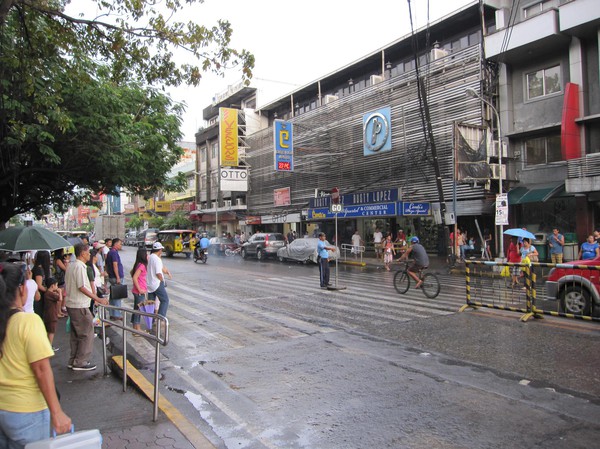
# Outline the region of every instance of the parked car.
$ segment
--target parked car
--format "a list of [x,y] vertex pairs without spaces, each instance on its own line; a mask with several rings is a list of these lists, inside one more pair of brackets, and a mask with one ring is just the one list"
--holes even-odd
[[142,231],[137,234],[136,239],[136,246],[139,248],[144,248],[151,249],[152,245],[157,239],[157,234],[159,230],[154,228],[149,228]]
[[224,237],[214,237],[209,240],[208,254],[216,256],[217,255],[225,255],[225,251],[227,248],[231,250],[236,249],[238,246],[234,241],[228,238]]
[[135,231],[130,231],[126,233],[124,241],[124,245],[127,246],[136,246],[137,240],[137,232]]
[[166,257],[171,257],[176,254],[183,254],[188,258],[190,258],[196,243],[195,235],[195,231],[191,230],[162,230],[157,233],[156,239],[164,246],[164,253]]
[[283,234],[279,233],[256,233],[250,237],[248,241],[244,243],[241,250],[241,254],[244,259],[250,256],[255,256],[258,260],[262,260],[268,257],[277,257],[277,251],[285,245],[285,238]]
[[[556,267],[549,272],[545,285],[546,294],[545,299],[552,301],[559,301],[560,312],[578,315],[590,316],[593,312],[594,316],[600,316],[600,271],[595,269],[562,268]],[[574,261],[567,264],[571,265],[600,266],[600,257],[595,259]]]
[[[300,238],[295,240],[290,244],[277,250],[277,258],[282,262],[288,260],[292,260],[304,263],[311,262],[317,264],[318,262],[317,256],[318,256],[317,250],[318,238]],[[340,253],[338,248],[334,251],[328,251],[330,261],[337,259]],[[327,241],[325,241],[326,246],[333,246]]]

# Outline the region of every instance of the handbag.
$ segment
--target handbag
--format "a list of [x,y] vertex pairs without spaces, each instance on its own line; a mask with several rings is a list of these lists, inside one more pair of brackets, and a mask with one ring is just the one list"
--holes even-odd
[[126,284],[118,284],[114,285],[110,285],[110,299],[113,300],[124,299],[128,297],[128,293],[127,286]]
[[500,273],[501,277],[510,277],[510,270],[508,266],[504,266]]
[[47,439],[30,443],[25,446],[26,449],[47,449],[51,448],[55,449],[68,448],[76,448],[101,449],[102,445],[102,436],[98,429],[88,430],[74,431],[74,426],[72,426],[71,433],[56,436],[54,429],[52,438]]

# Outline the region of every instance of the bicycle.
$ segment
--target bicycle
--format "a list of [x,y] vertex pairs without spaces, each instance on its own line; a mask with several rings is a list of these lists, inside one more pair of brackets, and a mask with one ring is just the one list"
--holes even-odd
[[[420,280],[422,281],[421,288],[426,297],[432,299],[438,296],[440,289],[440,282],[436,274],[430,273],[423,273],[426,268],[422,268],[417,273]],[[404,268],[396,272],[394,276],[394,287],[399,294],[404,294],[409,290],[412,279],[408,273],[409,262],[404,262]]]

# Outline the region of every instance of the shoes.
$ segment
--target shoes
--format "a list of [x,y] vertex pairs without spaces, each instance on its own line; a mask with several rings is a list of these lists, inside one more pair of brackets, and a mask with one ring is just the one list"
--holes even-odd
[[94,370],[98,367],[96,365],[91,363],[92,362],[87,362],[87,364],[83,366],[74,366],[71,368],[75,371],[89,371]]
[[322,286],[319,288],[323,289],[327,289],[329,287],[325,286]]
[[73,363],[71,362],[69,363],[68,363],[67,367],[68,369],[72,369],[73,367]]
[[415,286],[415,290],[416,289],[422,288],[421,287],[423,283],[423,281],[419,281]]
[[52,348],[55,353],[59,351],[61,349],[58,347],[52,347]]

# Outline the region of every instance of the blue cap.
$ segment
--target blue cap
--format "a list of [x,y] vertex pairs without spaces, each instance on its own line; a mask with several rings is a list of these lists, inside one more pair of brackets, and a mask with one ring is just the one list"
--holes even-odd
[[413,236],[410,241],[412,242],[410,243],[417,243],[419,242],[419,238],[417,236]]

